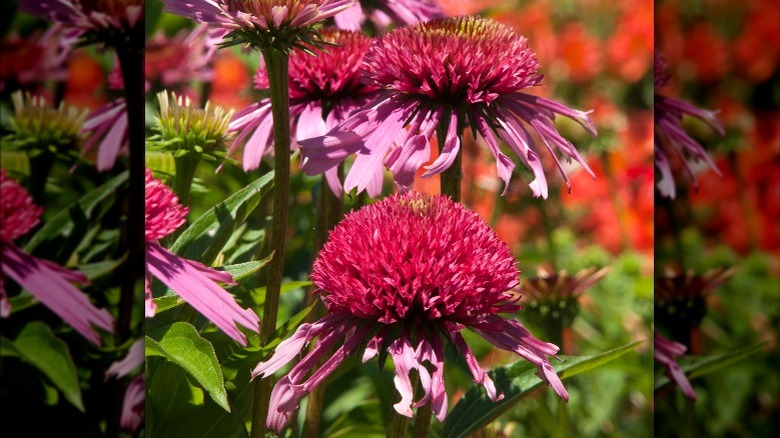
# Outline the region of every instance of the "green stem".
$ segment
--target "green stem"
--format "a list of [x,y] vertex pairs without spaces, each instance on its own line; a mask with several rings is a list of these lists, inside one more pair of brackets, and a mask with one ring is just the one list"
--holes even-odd
[[[134,305],[142,290],[139,286],[145,270],[145,240],[139,237],[144,234],[145,218],[139,213],[145,210],[145,143],[143,53],[144,45],[142,33],[134,32],[128,38],[127,44],[115,46],[124,82],[124,94],[128,121],[129,169],[128,193],[126,198],[122,199],[122,209],[128,225],[121,228],[118,247],[120,251],[127,251],[127,260],[115,271],[114,278],[115,284],[121,285],[121,290],[115,327],[115,344],[121,346],[131,335],[131,318]],[[107,425],[106,437],[119,436],[118,426],[125,384],[124,380],[117,382],[112,416]]]
[[[288,204],[290,180],[290,124],[288,80],[288,66],[289,54],[271,49],[262,52],[268,74],[273,121],[274,157],[274,197],[272,223],[271,250],[275,252],[273,258],[269,264],[263,318],[260,329],[261,346],[265,344],[276,326],[279,298],[284,265],[285,236],[288,214]],[[265,437],[265,424],[269,406],[271,387],[271,379],[262,379],[255,385],[255,406],[252,414],[251,437]]]
[[402,415],[398,413],[395,409],[391,407],[386,436],[386,438],[406,438],[406,433],[409,421],[409,418]]
[[183,205],[188,205],[190,196],[192,183],[194,178],[195,172],[200,161],[200,157],[195,157],[188,153],[183,156],[174,158],[175,170],[175,177],[172,189]]
[[36,156],[29,159],[30,167],[30,194],[37,205],[45,205],[45,188],[48,177],[55,161],[55,154],[48,151],[46,151]]
[[[455,202],[460,202],[461,198],[461,181],[463,177],[462,170],[462,146],[458,151],[454,160],[450,166],[440,174],[440,190],[441,194],[450,196]],[[450,119],[444,118],[437,128],[437,141],[440,152],[444,147],[446,140],[446,135]]]
[[413,438],[427,438],[429,433],[430,426],[432,414],[430,402],[418,408],[415,417],[413,432]]

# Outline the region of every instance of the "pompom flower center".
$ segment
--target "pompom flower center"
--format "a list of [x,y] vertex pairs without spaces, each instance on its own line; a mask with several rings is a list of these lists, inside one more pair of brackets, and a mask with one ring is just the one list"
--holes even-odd
[[145,179],[145,237],[146,241],[155,241],[168,235],[174,231],[185,222],[185,217],[189,211],[188,207],[181,205],[178,199],[171,189],[160,180],[155,179],[151,171],[146,168]]
[[332,231],[314,266],[312,277],[330,311],[378,321],[385,324],[474,323],[493,313],[512,311],[519,309],[507,292],[518,284],[518,271],[511,251],[479,216],[447,198],[410,192],[389,197],[349,215]]
[[449,17],[397,29],[385,36],[372,47],[367,56],[364,80],[380,88],[426,97],[436,102],[454,106],[481,103],[488,104],[500,96],[542,83],[542,76],[536,72],[539,65],[523,37],[518,35],[509,27],[494,21],[477,17]]
[[4,169],[0,169],[0,241],[5,242],[9,242],[14,240],[27,233],[39,223],[40,216],[43,212],[43,208],[34,204],[31,195],[20,185],[15,181],[7,177],[6,173]]
[[[298,99],[310,101],[333,101],[345,96],[352,97],[372,92],[377,88],[360,83],[360,70],[363,60],[371,45],[372,39],[361,33],[328,28],[320,32],[323,41],[337,46],[329,46],[313,55],[297,49],[291,53],[289,61],[289,86],[291,99]],[[269,87],[267,72],[264,65],[258,70],[254,83],[258,89],[265,89]]]

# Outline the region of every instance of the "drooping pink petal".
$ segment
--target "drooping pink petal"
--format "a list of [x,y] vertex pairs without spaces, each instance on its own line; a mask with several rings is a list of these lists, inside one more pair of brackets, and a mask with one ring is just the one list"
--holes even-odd
[[687,351],[686,347],[682,344],[675,342],[666,339],[657,332],[654,332],[654,356],[657,361],[667,367],[670,377],[681,389],[686,396],[692,400],[696,400],[697,396],[687,377],[675,360],[675,356],[682,356]]
[[486,372],[482,369],[468,346],[462,336],[459,332],[451,332],[450,336],[453,342],[463,355],[474,379],[474,382],[482,385],[486,390],[488,396],[491,400],[496,401],[503,399],[503,393],[498,393],[492,380]]
[[[53,264],[42,261],[25,253],[14,244],[9,242],[2,242],[0,246],[0,262],[3,272],[29,291],[47,307],[62,318],[67,323],[88,340],[98,346],[102,345],[100,335],[92,328],[92,324],[110,333],[114,332],[114,319],[106,309],[98,309],[92,304],[84,293],[69,283],[75,275],[72,271],[59,267],[55,269]],[[79,276],[82,283],[89,283],[84,275]]]
[[144,339],[138,339],[131,346],[125,358],[112,363],[106,373],[106,378],[115,377],[119,378],[126,376],[135,369],[141,366],[144,362]]
[[120,427],[134,435],[143,424],[145,409],[145,378],[143,373],[135,377],[129,384],[126,390],[123,402],[120,420]]
[[238,324],[254,332],[259,332],[259,317],[250,309],[243,309],[236,303],[235,298],[212,280],[211,275],[224,275],[216,272],[209,274],[203,270],[214,271],[198,263],[175,256],[156,242],[146,241],[146,266],[148,271],[180,296],[230,337],[246,347],[246,336],[235,326]]

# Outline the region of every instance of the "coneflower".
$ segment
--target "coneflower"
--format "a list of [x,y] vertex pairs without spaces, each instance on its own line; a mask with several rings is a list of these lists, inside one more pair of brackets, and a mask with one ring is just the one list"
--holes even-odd
[[[558,352],[558,346],[537,340],[517,319],[506,319],[498,315],[521,309],[509,291],[519,283],[515,259],[509,249],[477,214],[446,197],[410,192],[388,197],[349,215],[333,230],[314,264],[311,277],[328,311],[327,315],[313,324],[302,324],[292,337],[280,343],[272,357],[255,368],[253,376],[269,376],[301,353],[314,338],[319,338],[314,347],[276,385],[272,393],[267,426],[279,433],[302,397],[323,381],[345,359],[362,351],[363,362],[388,352],[395,364],[395,385],[402,399],[393,406],[399,414],[412,417],[412,408],[430,404],[433,413],[441,422],[448,411],[444,380],[444,343],[451,342],[465,359],[475,381],[483,385],[492,401],[502,398],[489,376],[480,366],[460,332],[468,327],[496,347],[516,353],[538,367],[538,376],[552,386],[561,398],[568,399],[568,394],[548,360]],[[410,374],[413,369],[417,371],[424,394],[421,399],[415,400]],[[327,360],[306,379],[307,375],[323,357]]]
[[576,120],[592,135],[596,134],[595,126],[585,112],[573,110],[556,101],[528,94],[523,90],[542,84],[542,75],[537,72],[539,65],[524,39],[509,27],[488,19],[477,17],[456,17],[439,19],[394,30],[377,41],[366,56],[363,81],[380,89],[379,96],[326,135],[300,142],[302,155],[308,159],[303,169],[310,174],[318,174],[334,167],[351,154],[358,154],[345,180],[345,190],[364,190],[383,163],[394,173],[396,183],[403,190],[410,189],[416,171],[432,157],[429,142],[439,128],[442,139],[438,158],[427,168],[423,178],[443,172],[455,163],[459,153],[463,129],[469,125],[485,139],[495,159],[499,177],[504,181],[506,190],[515,164],[499,149],[498,138],[503,139],[513,151],[534,173],[535,179],[530,183],[534,196],[547,197],[548,188],[541,160],[529,131],[535,131],[551,153],[568,185],[568,178],[553,151],[554,146],[570,159],[574,159],[592,174],[588,166],[571,143],[561,137],[553,125],[554,115],[559,114]]

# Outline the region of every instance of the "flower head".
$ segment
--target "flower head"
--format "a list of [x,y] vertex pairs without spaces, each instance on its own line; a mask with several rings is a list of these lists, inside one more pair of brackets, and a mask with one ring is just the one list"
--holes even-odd
[[12,96],[14,112],[9,123],[13,134],[9,144],[13,147],[28,151],[33,155],[40,154],[51,154],[76,155],[83,138],[81,131],[87,116],[87,111],[61,103],[58,108],[51,107],[43,97],[28,94],[17,91]]
[[336,26],[342,29],[360,31],[366,19],[370,19],[381,33],[390,25],[404,26],[427,21],[444,16],[443,9],[433,0],[362,0],[356,2],[349,8],[334,16]]
[[554,146],[592,173],[573,145],[559,135],[552,123],[556,113],[576,120],[592,135],[596,134],[595,126],[585,112],[573,110],[557,102],[525,93],[524,89],[542,84],[542,77],[537,71],[539,66],[524,38],[515,34],[511,28],[494,21],[477,17],[456,17],[439,19],[394,30],[377,41],[366,56],[363,81],[381,89],[379,96],[325,136],[301,142],[302,155],[308,160],[303,169],[310,174],[317,174],[334,167],[348,155],[357,152],[357,157],[345,181],[345,190],[364,190],[382,162],[394,173],[396,184],[403,190],[410,189],[416,170],[431,158],[429,141],[439,125],[447,127],[446,136],[438,157],[426,170],[424,178],[440,173],[451,165],[460,149],[460,135],[468,124],[485,139],[496,161],[499,176],[505,183],[505,193],[515,164],[499,149],[498,138],[503,139],[534,173],[535,179],[530,185],[535,196],[547,197],[547,185],[540,158],[528,128],[537,133],[553,156],[568,185],[568,179],[553,151]]
[[610,268],[589,268],[579,271],[576,275],[571,275],[564,271],[552,274],[540,269],[537,277],[527,278],[522,281],[518,292],[527,298],[529,314],[535,314],[540,324],[549,318],[562,320],[564,326],[570,326],[579,311],[578,297],[609,273]]
[[17,35],[12,35],[0,41],[0,54],[2,54],[3,62],[0,66],[0,91],[4,91],[18,87],[28,87],[32,85],[39,85],[46,81],[64,81],[67,77],[68,72],[65,64],[71,49],[71,45],[64,34],[62,25],[51,26],[45,33],[37,33],[24,37]]
[[211,44],[210,31],[204,27],[198,27],[190,32],[184,30],[170,37],[160,32],[147,39],[144,54],[144,74],[147,81],[157,87],[178,89],[185,84],[191,81],[210,81],[212,77],[210,63],[216,50],[216,46]]
[[4,242],[10,242],[26,234],[39,223],[43,208],[34,204],[32,198],[24,188],[13,180],[7,177],[6,171],[0,168],[0,190],[2,193],[2,203],[0,203],[0,223],[2,226],[0,229],[0,240]]
[[687,349],[683,344],[671,341],[663,337],[658,332],[654,332],[654,356],[655,360],[667,367],[667,372],[670,377],[680,388],[686,396],[692,400],[697,399],[696,394],[689,381],[680,367],[677,363],[675,357],[684,355]]
[[312,34],[311,25],[337,14],[352,5],[355,0],[164,0],[165,6],[164,11],[187,17],[196,22],[231,30],[227,36],[233,40],[225,45],[248,44],[263,49],[270,47],[288,50],[304,42],[314,43],[318,41],[317,35]]
[[733,276],[737,269],[720,267],[712,269],[700,275],[691,272],[681,273],[671,272],[660,278],[656,278],[654,287],[655,315],[656,323],[676,331],[686,332],[692,328],[698,327],[706,313],[706,296]]
[[241,344],[246,345],[246,336],[236,327],[236,323],[257,333],[259,329],[259,317],[250,309],[244,309],[240,307],[233,296],[215,282],[236,285],[230,273],[213,269],[197,262],[176,256],[156,241],[170,234],[184,223],[188,209],[180,204],[172,190],[161,181],[155,178],[150,170],[146,168],[146,205],[145,209],[146,265],[147,272],[146,291],[146,316],[153,317],[156,309],[149,284],[152,276],[157,278],[229,336]]
[[56,23],[61,23],[73,31],[77,35],[83,35],[88,39],[109,43],[114,46],[127,43],[125,36],[128,32],[143,32],[144,0],[19,0],[22,11]]
[[33,203],[32,198],[23,187],[8,177],[4,169],[0,169],[0,317],[9,317],[11,309],[4,287],[5,276],[10,277],[27,290],[89,341],[97,345],[101,345],[100,335],[93,329],[92,325],[113,333],[113,318],[107,310],[96,308],[84,293],[74,287],[71,283],[89,284],[88,278],[84,274],[66,269],[52,262],[38,259],[22,251],[13,241],[30,231],[38,222],[43,209]]
[[226,152],[227,131],[229,123],[233,114],[233,110],[226,110],[219,106],[214,106],[208,101],[203,109],[193,105],[188,97],[162,91],[157,95],[160,107],[159,113],[155,120],[155,129],[160,134],[149,138],[147,150],[162,150],[174,152],[175,156],[182,156],[186,154],[191,154],[210,159],[224,156]]
[[[292,135],[298,141],[322,135],[344,120],[355,110],[375,97],[377,88],[360,81],[360,70],[363,64],[363,60],[373,40],[361,33],[330,28],[325,28],[320,31],[323,41],[334,44],[321,50],[314,56],[302,50],[294,50],[289,57],[289,86]],[[242,161],[245,170],[257,168],[264,154],[270,150],[272,123],[270,99],[265,99],[238,112],[231,123],[230,130],[238,133],[230,152],[246,139]],[[256,89],[265,89],[269,87],[267,72],[263,63],[255,76]],[[340,185],[334,175],[327,175],[335,193],[341,193]]]
[[[557,347],[534,338],[519,321],[500,318],[499,312],[513,312],[521,308],[508,292],[518,284],[518,272],[511,251],[476,214],[445,197],[435,197],[411,192],[386,198],[348,215],[332,232],[314,264],[311,278],[328,310],[327,316],[313,324],[302,324],[293,336],[278,346],[273,357],[257,366],[252,376],[268,376],[298,355],[306,344],[319,336],[316,346],[273,388],[267,426],[279,432],[297,407],[299,399],[314,388],[347,357],[354,354],[364,345],[363,362],[388,352],[395,363],[395,385],[402,398],[394,407],[401,415],[412,416],[412,408],[429,403],[440,422],[446,416],[447,398],[444,390],[443,369],[445,339],[451,341],[465,358],[475,381],[483,385],[493,401],[501,398],[488,374],[480,367],[460,332],[468,326],[496,347],[517,353],[537,366],[540,378],[552,385],[561,397],[568,399],[567,393],[546,357],[557,354]],[[419,374],[425,395],[415,402],[409,373],[414,368]],[[326,362],[306,380],[307,372],[326,354]],[[328,352],[343,338],[344,342],[332,355]]]
[[677,99],[668,97],[659,93],[659,88],[669,83],[670,77],[667,66],[662,54],[656,51],[654,81],[655,88],[654,105],[655,131],[655,160],[661,176],[657,184],[658,189],[662,196],[674,199],[676,195],[676,188],[670,158],[673,154],[678,156],[686,172],[692,180],[695,188],[699,189],[693,166],[702,161],[720,176],[723,176],[713,161],[701,145],[686,133],[682,124],[683,116],[691,116],[704,122],[720,136],[726,135],[723,126],[716,117],[717,111],[711,111],[702,109]]

